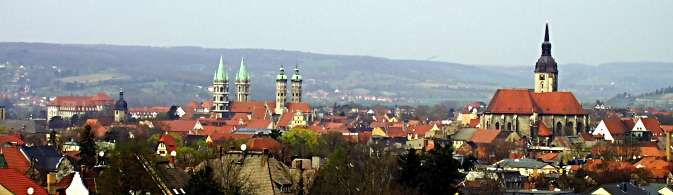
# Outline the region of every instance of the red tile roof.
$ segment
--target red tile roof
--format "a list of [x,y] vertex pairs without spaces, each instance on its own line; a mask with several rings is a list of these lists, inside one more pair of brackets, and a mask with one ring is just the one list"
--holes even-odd
[[161,135],[159,142],[163,142],[166,146],[167,151],[169,152],[174,151],[177,149],[177,145],[176,140],[170,135],[165,134]]
[[541,154],[537,155],[537,159],[541,159],[540,160],[549,162],[552,161],[557,161],[559,156],[559,153],[543,153],[545,154]]
[[51,101],[50,101],[49,105],[60,106],[88,106],[105,105],[112,104],[114,100],[108,95],[105,93],[101,92],[94,96],[60,96],[56,97]]
[[664,132],[660,125],[660,122],[655,118],[643,118],[639,119],[641,120],[646,129],[650,131],[654,136],[663,136]]
[[262,129],[267,128],[271,125],[272,121],[271,120],[261,119],[254,119],[249,121],[248,121],[245,127],[248,128],[255,128]]
[[469,127],[473,128],[477,128],[478,124],[479,126],[480,120],[479,118],[474,118],[476,119],[471,119],[469,123]]
[[297,103],[289,103],[287,104],[287,108],[289,112],[293,113],[297,111],[299,111],[303,113],[306,113],[311,112],[311,109],[309,104],[305,102],[301,102]]
[[496,139],[499,135],[501,132],[500,130],[486,129],[477,129],[474,133],[470,139],[470,141],[471,141],[478,144],[489,144],[496,140]]
[[403,131],[403,129],[402,128],[388,127],[390,128],[386,128],[385,131],[387,136],[392,138],[399,137],[407,137],[407,132]]
[[30,164],[25,155],[16,147],[2,147],[1,149],[3,153],[8,166],[8,168],[13,169],[19,172],[20,173],[25,173],[28,169],[30,166]]
[[286,112],[278,119],[277,124],[278,127],[288,127],[293,118],[293,114],[289,112]]
[[491,113],[524,114],[531,114],[534,112],[545,114],[562,114],[575,115],[586,114],[586,112],[574,95],[570,92],[557,92],[535,93],[528,89],[499,89],[492,98],[486,112]]
[[154,113],[152,112],[161,113],[165,113],[169,111],[170,111],[170,107],[162,107],[156,106],[154,107],[144,107],[130,108],[128,109],[129,113]]
[[625,125],[625,121],[621,119],[617,118],[605,118],[607,119],[603,119],[603,121],[611,135],[622,135],[631,129],[626,129],[629,128]]
[[232,102],[230,106],[230,111],[236,113],[247,113],[252,114],[252,118],[264,118],[266,114],[267,109],[267,105],[269,109],[273,109],[275,105],[275,102],[269,102],[253,101],[249,101],[247,102]]
[[273,152],[277,152],[281,150],[282,146],[279,142],[272,138],[251,138],[246,144],[246,145],[249,151],[262,151],[265,149],[267,149]]
[[24,145],[25,143],[22,139],[20,134],[10,134],[6,135],[0,135],[0,146],[6,143],[9,143],[13,145]]
[[673,132],[673,125],[661,125],[662,130],[664,130],[666,132]]
[[46,190],[23,174],[20,173],[13,169],[0,169],[0,184],[11,192],[18,195],[23,195],[27,194],[27,189],[31,186],[34,190],[33,195],[47,195],[48,193]]
[[640,153],[641,156],[646,157],[665,157],[665,152],[661,150],[660,150],[655,146],[651,146],[647,147],[639,147]]
[[651,173],[652,177],[655,178],[659,179],[666,178],[670,172],[671,164],[670,162],[664,160],[653,158],[643,158],[635,164],[634,165],[638,168],[642,168],[646,170]]
[[164,124],[166,129],[163,129],[170,132],[179,132],[186,133],[192,130],[193,130],[194,127],[196,123],[196,120],[193,120],[189,119],[187,120],[172,120],[160,121],[160,122],[163,126]]
[[412,130],[415,130],[416,134],[420,137],[426,136],[425,135],[426,133],[431,130],[434,126],[434,124],[425,124],[423,125],[418,125],[413,127]]

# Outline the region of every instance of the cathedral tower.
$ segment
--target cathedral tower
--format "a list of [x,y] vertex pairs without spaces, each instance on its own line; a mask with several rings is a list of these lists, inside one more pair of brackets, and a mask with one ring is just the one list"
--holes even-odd
[[246,59],[242,58],[239,71],[236,77],[236,100],[240,102],[244,102],[248,101],[250,90],[250,74],[247,69],[246,66]]
[[284,68],[285,67],[281,66],[279,74],[277,75],[276,82],[276,95],[275,102],[276,100],[275,107],[275,114],[283,114],[286,108],[287,95],[287,76],[285,75]]
[[551,44],[549,40],[549,28],[547,22],[545,29],[544,41],[542,44],[542,53],[536,64],[534,73],[535,81],[535,93],[553,92],[557,91],[558,81],[558,75],[557,64],[551,54]]
[[294,103],[298,103],[302,101],[302,76],[300,75],[298,65],[296,65],[291,80],[291,102]]
[[114,115],[114,121],[118,123],[126,122],[127,118],[128,109],[127,102],[124,100],[123,95],[123,91],[121,88],[119,94],[119,99],[116,101],[113,109]]
[[229,112],[229,101],[228,97],[229,93],[228,71],[221,55],[218,67],[213,79],[212,94],[213,92],[213,108],[211,108],[212,112],[212,118],[224,118],[226,112]]

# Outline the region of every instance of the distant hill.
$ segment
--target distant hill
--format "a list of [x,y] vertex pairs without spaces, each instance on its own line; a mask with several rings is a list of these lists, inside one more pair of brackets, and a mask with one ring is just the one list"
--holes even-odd
[[607,100],[607,104],[616,107],[640,106],[641,107],[651,107],[664,108],[669,110],[673,109],[673,86],[668,86],[670,87],[663,88],[648,92],[637,95],[632,95],[627,93],[619,94]]
[[[434,103],[446,100],[466,101],[490,99],[495,89],[505,87],[532,87],[532,66],[536,59],[531,59],[531,65],[516,67],[483,66],[431,61],[401,60],[364,56],[331,55],[292,51],[256,49],[214,49],[195,47],[162,47],[30,43],[0,43],[0,62],[25,65],[34,94],[45,96],[49,95],[88,94],[102,90],[113,94],[122,86],[127,93],[130,105],[178,104],[194,99],[209,99],[207,87],[210,83],[220,55],[222,55],[229,66],[231,77],[237,71],[241,57],[247,58],[252,76],[252,95],[254,99],[273,99],[274,82],[273,77],[282,63],[288,69],[298,63],[305,78],[305,91],[309,101],[330,103],[343,96],[350,97],[369,95],[396,98],[398,104]],[[642,93],[673,84],[673,63],[632,62],[595,65],[560,65],[560,88],[573,90],[583,102],[592,102],[597,99],[605,99],[621,92]],[[333,93],[338,89],[340,93]]]

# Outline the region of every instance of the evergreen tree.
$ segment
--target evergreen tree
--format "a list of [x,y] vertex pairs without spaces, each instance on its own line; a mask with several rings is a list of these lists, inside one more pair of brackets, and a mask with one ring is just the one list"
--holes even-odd
[[417,153],[416,149],[410,148],[405,155],[400,156],[399,160],[400,171],[399,178],[399,183],[400,183],[410,188],[414,189],[417,187],[419,180],[418,175],[421,170],[421,160]]
[[93,133],[90,125],[86,125],[80,132],[79,137],[80,155],[81,159],[80,162],[82,165],[86,165],[88,167],[92,167],[95,165],[96,161],[96,146]]
[[455,194],[457,191],[457,183],[464,178],[464,174],[460,173],[458,170],[461,165],[458,161],[453,158],[453,151],[451,146],[441,146],[441,145],[428,153],[422,166],[421,175],[424,179],[418,189],[424,194]]

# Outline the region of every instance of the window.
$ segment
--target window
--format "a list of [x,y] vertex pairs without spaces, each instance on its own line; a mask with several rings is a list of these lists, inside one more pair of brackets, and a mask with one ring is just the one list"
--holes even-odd
[[545,80],[545,79],[544,75],[540,75],[539,80]]

